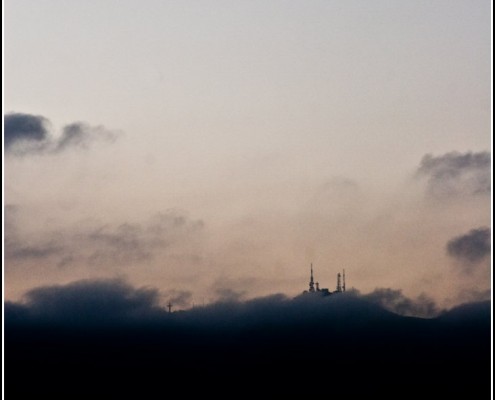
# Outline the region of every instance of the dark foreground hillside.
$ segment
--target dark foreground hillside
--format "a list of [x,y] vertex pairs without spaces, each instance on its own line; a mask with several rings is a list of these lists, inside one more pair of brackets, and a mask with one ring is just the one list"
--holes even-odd
[[465,305],[434,319],[400,317],[355,296],[344,294],[327,298],[302,298],[291,300],[277,296],[240,303],[221,303],[184,312],[168,313],[153,307],[132,308],[131,312],[122,311],[126,307],[91,304],[90,309],[79,303],[73,306],[67,300],[64,305],[38,308],[33,305],[5,304],[5,389],[7,399],[25,398],[29,395],[68,399],[82,394],[88,398],[172,398],[178,393],[185,398],[212,396],[271,398],[299,395],[330,398],[343,395],[351,399],[377,395],[398,399],[412,395],[427,399],[466,396],[481,392],[476,398],[490,398],[490,306],[489,302]]

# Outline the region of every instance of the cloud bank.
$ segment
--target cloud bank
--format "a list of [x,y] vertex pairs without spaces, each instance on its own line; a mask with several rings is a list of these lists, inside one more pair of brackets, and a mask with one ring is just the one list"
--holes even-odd
[[342,317],[342,311],[359,314],[358,321],[376,317],[394,319],[403,316],[432,317],[446,313],[440,311],[433,301],[424,296],[420,296],[415,300],[407,298],[401,291],[388,288],[379,288],[368,294],[361,294],[354,289],[345,293],[328,297],[300,295],[293,299],[281,294],[277,294],[248,300],[241,300],[241,294],[231,291],[219,290],[220,296],[217,301],[206,306],[195,307],[186,311],[170,314],[166,308],[166,301],[179,308],[189,304],[192,295],[190,291],[173,290],[161,294],[157,289],[148,287],[136,288],[121,279],[82,280],[63,285],[56,285],[39,287],[29,290],[24,296],[22,302],[6,302],[6,322],[25,322],[58,323],[62,325],[81,325],[90,326],[103,324],[152,322],[167,325],[178,318],[183,322],[200,321],[206,325],[214,320],[227,322],[242,319],[256,323],[266,318],[277,320],[288,318],[287,323],[291,318],[295,322],[310,319]]

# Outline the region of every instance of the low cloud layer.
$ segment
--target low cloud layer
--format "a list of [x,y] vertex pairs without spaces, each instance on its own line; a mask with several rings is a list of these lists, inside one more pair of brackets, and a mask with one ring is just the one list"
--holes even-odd
[[457,260],[463,268],[464,272],[472,272],[473,269],[483,261],[489,258],[491,253],[491,249],[490,238],[491,240],[490,229],[487,227],[482,227],[470,230],[468,233],[455,237],[447,243],[446,247],[448,255]]
[[491,154],[488,152],[469,152],[465,153],[453,152],[438,156],[428,154],[424,156],[417,171],[417,176],[423,178],[427,178],[427,188],[428,194],[436,198],[443,198],[454,195],[489,195],[491,188],[490,180],[491,176]]
[[[6,302],[6,321],[14,323],[40,322],[66,325],[82,325],[149,322],[166,325],[170,323],[170,315],[165,305],[170,302],[175,310],[191,305],[192,292],[187,291],[173,290],[161,294],[157,289],[148,287],[136,288],[121,279],[111,280],[82,280],[63,285],[44,286],[33,289],[25,294],[21,303]],[[310,319],[342,317],[342,311],[364,320],[377,317],[391,319],[406,316],[433,317],[442,314],[433,301],[423,296],[415,300],[405,297],[401,291],[388,288],[379,288],[368,294],[361,294],[354,290],[342,294],[326,297],[303,295],[291,299],[281,294],[241,301],[239,293],[224,293],[215,303],[172,314],[184,321],[195,321],[208,324],[215,320],[223,324],[229,321],[259,323],[264,319],[272,319],[278,323],[283,319],[294,322]]]
[[85,149],[89,148],[91,144],[98,141],[111,142],[115,140],[117,136],[115,132],[111,132],[101,126],[94,127],[82,122],[77,122],[64,126],[60,135],[56,137],[50,130],[50,123],[48,119],[42,116],[23,113],[9,113],[4,116],[4,134],[5,150],[6,154],[17,156],[24,156],[30,154],[56,154],[71,148],[81,148]]

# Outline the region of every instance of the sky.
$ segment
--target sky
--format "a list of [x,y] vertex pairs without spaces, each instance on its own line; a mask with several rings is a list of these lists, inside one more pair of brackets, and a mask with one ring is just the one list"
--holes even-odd
[[491,5],[489,1],[256,1],[122,1],[86,2],[10,0],[4,1],[4,192],[5,298],[16,302],[31,289],[92,279],[121,279],[135,286],[158,288],[163,305],[170,301],[183,308],[220,299],[246,299],[280,292],[292,296],[307,288],[310,262],[321,287],[335,288],[337,272],[346,269],[347,285],[365,293],[381,289],[399,290],[410,298],[432,298],[441,308],[490,297],[491,245]]

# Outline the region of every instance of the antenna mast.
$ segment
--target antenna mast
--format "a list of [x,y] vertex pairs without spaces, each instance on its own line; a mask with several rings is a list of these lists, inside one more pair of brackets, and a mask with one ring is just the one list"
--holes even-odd
[[312,262],[311,265],[311,273],[309,285],[309,292],[313,292],[315,291],[314,284],[313,271]]

